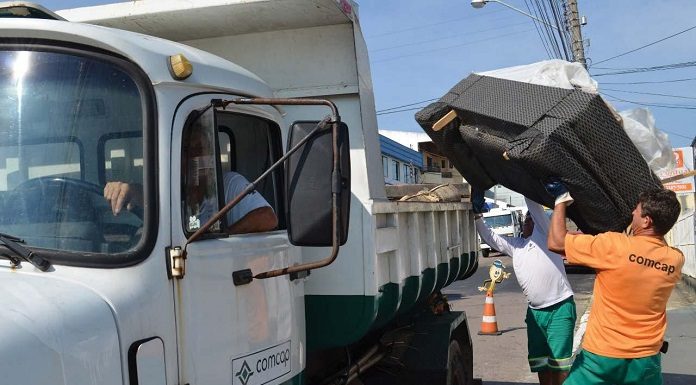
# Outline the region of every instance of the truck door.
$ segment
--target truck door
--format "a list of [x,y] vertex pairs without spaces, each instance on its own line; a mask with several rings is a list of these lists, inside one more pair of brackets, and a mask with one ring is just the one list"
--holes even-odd
[[[283,382],[300,373],[300,330],[304,331],[302,289],[300,281],[292,281],[286,276],[254,281],[237,287],[233,282],[233,273],[245,269],[257,273],[299,262],[299,256],[291,253],[282,215],[282,172],[278,172],[259,185],[257,191],[277,213],[280,229],[256,233],[229,235],[226,230],[232,220],[226,216],[201,238],[187,245],[184,278],[175,279],[175,296],[180,384],[263,384],[275,379],[274,383]],[[208,220],[230,197],[225,197],[227,174],[235,172],[253,181],[281,153],[280,132],[277,125],[265,117],[237,111],[216,111],[209,107],[210,100],[218,96],[195,96],[183,102],[176,113],[172,141],[172,205],[179,205],[172,208],[172,236],[174,245],[184,245],[187,238]]]

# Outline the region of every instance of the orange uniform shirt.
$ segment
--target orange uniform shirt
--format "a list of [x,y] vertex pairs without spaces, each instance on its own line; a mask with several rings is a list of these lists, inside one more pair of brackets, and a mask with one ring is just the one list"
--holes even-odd
[[684,259],[683,254],[677,249],[667,246],[664,241],[652,237],[642,236],[628,236],[623,233],[609,233],[596,235],[565,235],[565,253],[569,262],[594,268],[597,272],[594,287],[594,294],[592,306],[582,347],[592,353],[611,358],[637,358],[651,356],[659,352],[666,328],[666,307],[668,299],[674,287],[680,278]]

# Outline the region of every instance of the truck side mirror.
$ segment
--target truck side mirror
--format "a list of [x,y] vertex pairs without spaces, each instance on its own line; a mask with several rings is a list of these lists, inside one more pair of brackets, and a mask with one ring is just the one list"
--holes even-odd
[[[343,245],[347,240],[351,194],[350,185],[350,157],[347,125],[341,122],[338,127],[337,145],[338,153],[338,174],[337,183],[332,187],[333,151],[334,147],[331,124],[319,131],[298,150],[289,157],[286,170],[286,202],[289,240],[293,245],[300,246],[328,247],[333,245],[332,189],[337,192],[339,239],[339,245]],[[287,148],[292,148],[312,131],[319,122],[313,121],[299,121],[292,124],[289,134]]]

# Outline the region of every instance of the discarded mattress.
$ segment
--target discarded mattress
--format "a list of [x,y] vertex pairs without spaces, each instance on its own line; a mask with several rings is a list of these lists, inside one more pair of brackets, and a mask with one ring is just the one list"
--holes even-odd
[[[568,215],[583,232],[593,234],[606,231],[623,231],[628,226],[640,192],[662,186],[601,97],[578,90],[544,86],[473,74],[461,81],[439,100],[427,106],[416,114],[416,120],[442,152],[473,187],[487,189],[496,184],[501,184],[547,207],[553,207],[553,197],[544,190],[544,182],[552,178],[560,178],[576,201],[568,209]],[[453,109],[457,116],[439,131],[433,130],[433,124]]]

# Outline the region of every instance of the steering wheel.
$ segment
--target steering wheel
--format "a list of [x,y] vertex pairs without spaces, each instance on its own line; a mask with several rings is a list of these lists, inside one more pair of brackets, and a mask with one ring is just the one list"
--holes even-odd
[[95,184],[74,178],[48,176],[30,179],[22,183],[14,189],[6,202],[5,209],[5,220],[10,224],[52,223],[73,222],[92,222],[97,226],[100,221],[100,217],[95,207],[95,198],[102,198],[102,188]]
[[137,244],[141,237],[138,233],[143,224],[142,219],[127,210],[123,210],[118,216],[114,216],[110,205],[103,195],[103,188],[98,185],[78,179],[52,176],[31,179],[21,184],[11,191],[4,204],[5,208],[0,216],[0,222],[10,233],[20,235],[28,239],[34,238],[34,245],[42,244],[46,247],[80,251],[101,252],[124,252]]

